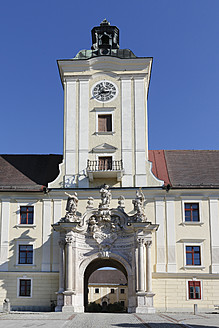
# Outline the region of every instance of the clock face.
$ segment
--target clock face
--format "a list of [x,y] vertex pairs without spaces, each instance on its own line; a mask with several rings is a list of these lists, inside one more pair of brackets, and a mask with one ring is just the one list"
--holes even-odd
[[103,80],[105,81],[101,81],[95,84],[92,89],[92,97],[98,101],[103,102],[108,102],[112,100],[116,97],[118,92],[115,84],[109,81],[107,81]]

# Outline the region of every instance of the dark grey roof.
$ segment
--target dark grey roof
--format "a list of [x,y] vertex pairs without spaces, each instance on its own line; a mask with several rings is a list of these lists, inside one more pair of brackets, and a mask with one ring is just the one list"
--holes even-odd
[[39,190],[43,190],[43,187],[48,185],[48,182],[53,181],[57,176],[59,172],[58,165],[62,160],[62,155],[0,155],[0,189],[5,190],[31,190],[35,191]]
[[123,285],[128,283],[127,282],[126,278],[122,272],[118,270],[96,270],[90,275],[89,282],[91,284],[102,284],[104,283],[119,284]]
[[174,187],[211,187],[219,187],[219,150],[164,150],[167,168],[168,173],[171,184]]

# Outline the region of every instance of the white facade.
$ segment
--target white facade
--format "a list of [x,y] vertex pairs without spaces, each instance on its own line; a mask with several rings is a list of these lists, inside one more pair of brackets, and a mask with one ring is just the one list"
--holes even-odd
[[[86,288],[89,277],[96,269],[106,266],[114,266],[126,275],[128,282],[128,311],[146,313],[157,311],[192,311],[194,304],[198,304],[200,311],[213,310],[218,301],[219,289],[219,188],[210,186],[172,187],[152,173],[148,152],[147,99],[151,70],[152,58],[125,57],[113,55],[98,55],[80,59],[62,60],[58,61],[64,92],[64,137],[63,160],[59,167],[59,174],[54,180],[48,183],[48,188],[14,188],[13,184],[7,188],[3,185],[0,195],[0,307],[6,297],[10,299],[12,310],[50,310],[52,302],[56,303],[56,311],[84,312],[87,300]],[[112,197],[105,203],[105,197],[99,191],[104,183],[110,186]],[[65,210],[70,195],[77,198],[72,208]],[[103,101],[94,97],[95,86],[99,96],[108,99]],[[106,91],[105,80],[112,86],[110,92]],[[100,127],[104,118],[105,130]],[[156,167],[158,176],[162,169]]]

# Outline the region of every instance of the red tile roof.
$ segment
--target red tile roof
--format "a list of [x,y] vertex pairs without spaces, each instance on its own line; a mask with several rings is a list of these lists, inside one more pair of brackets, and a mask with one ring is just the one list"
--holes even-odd
[[151,160],[152,164],[152,171],[153,173],[158,179],[163,180],[165,185],[171,184],[170,183],[170,182],[165,159],[164,150],[149,150],[149,155],[148,153],[149,159],[150,162]]

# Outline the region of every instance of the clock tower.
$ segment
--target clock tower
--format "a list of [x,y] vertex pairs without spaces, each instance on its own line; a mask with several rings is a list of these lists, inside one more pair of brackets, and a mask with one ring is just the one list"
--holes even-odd
[[158,180],[151,172],[151,164],[148,159],[147,99],[152,63],[152,57],[136,57],[130,49],[119,49],[119,30],[116,26],[112,26],[105,18],[99,25],[91,30],[92,38],[92,45],[91,50],[82,50],[72,59],[58,60],[59,71],[64,91],[64,134],[63,161],[60,165],[60,171],[58,177],[48,185],[51,188],[90,188],[97,187],[105,183],[114,187],[140,187],[159,186],[163,185],[163,181]]

